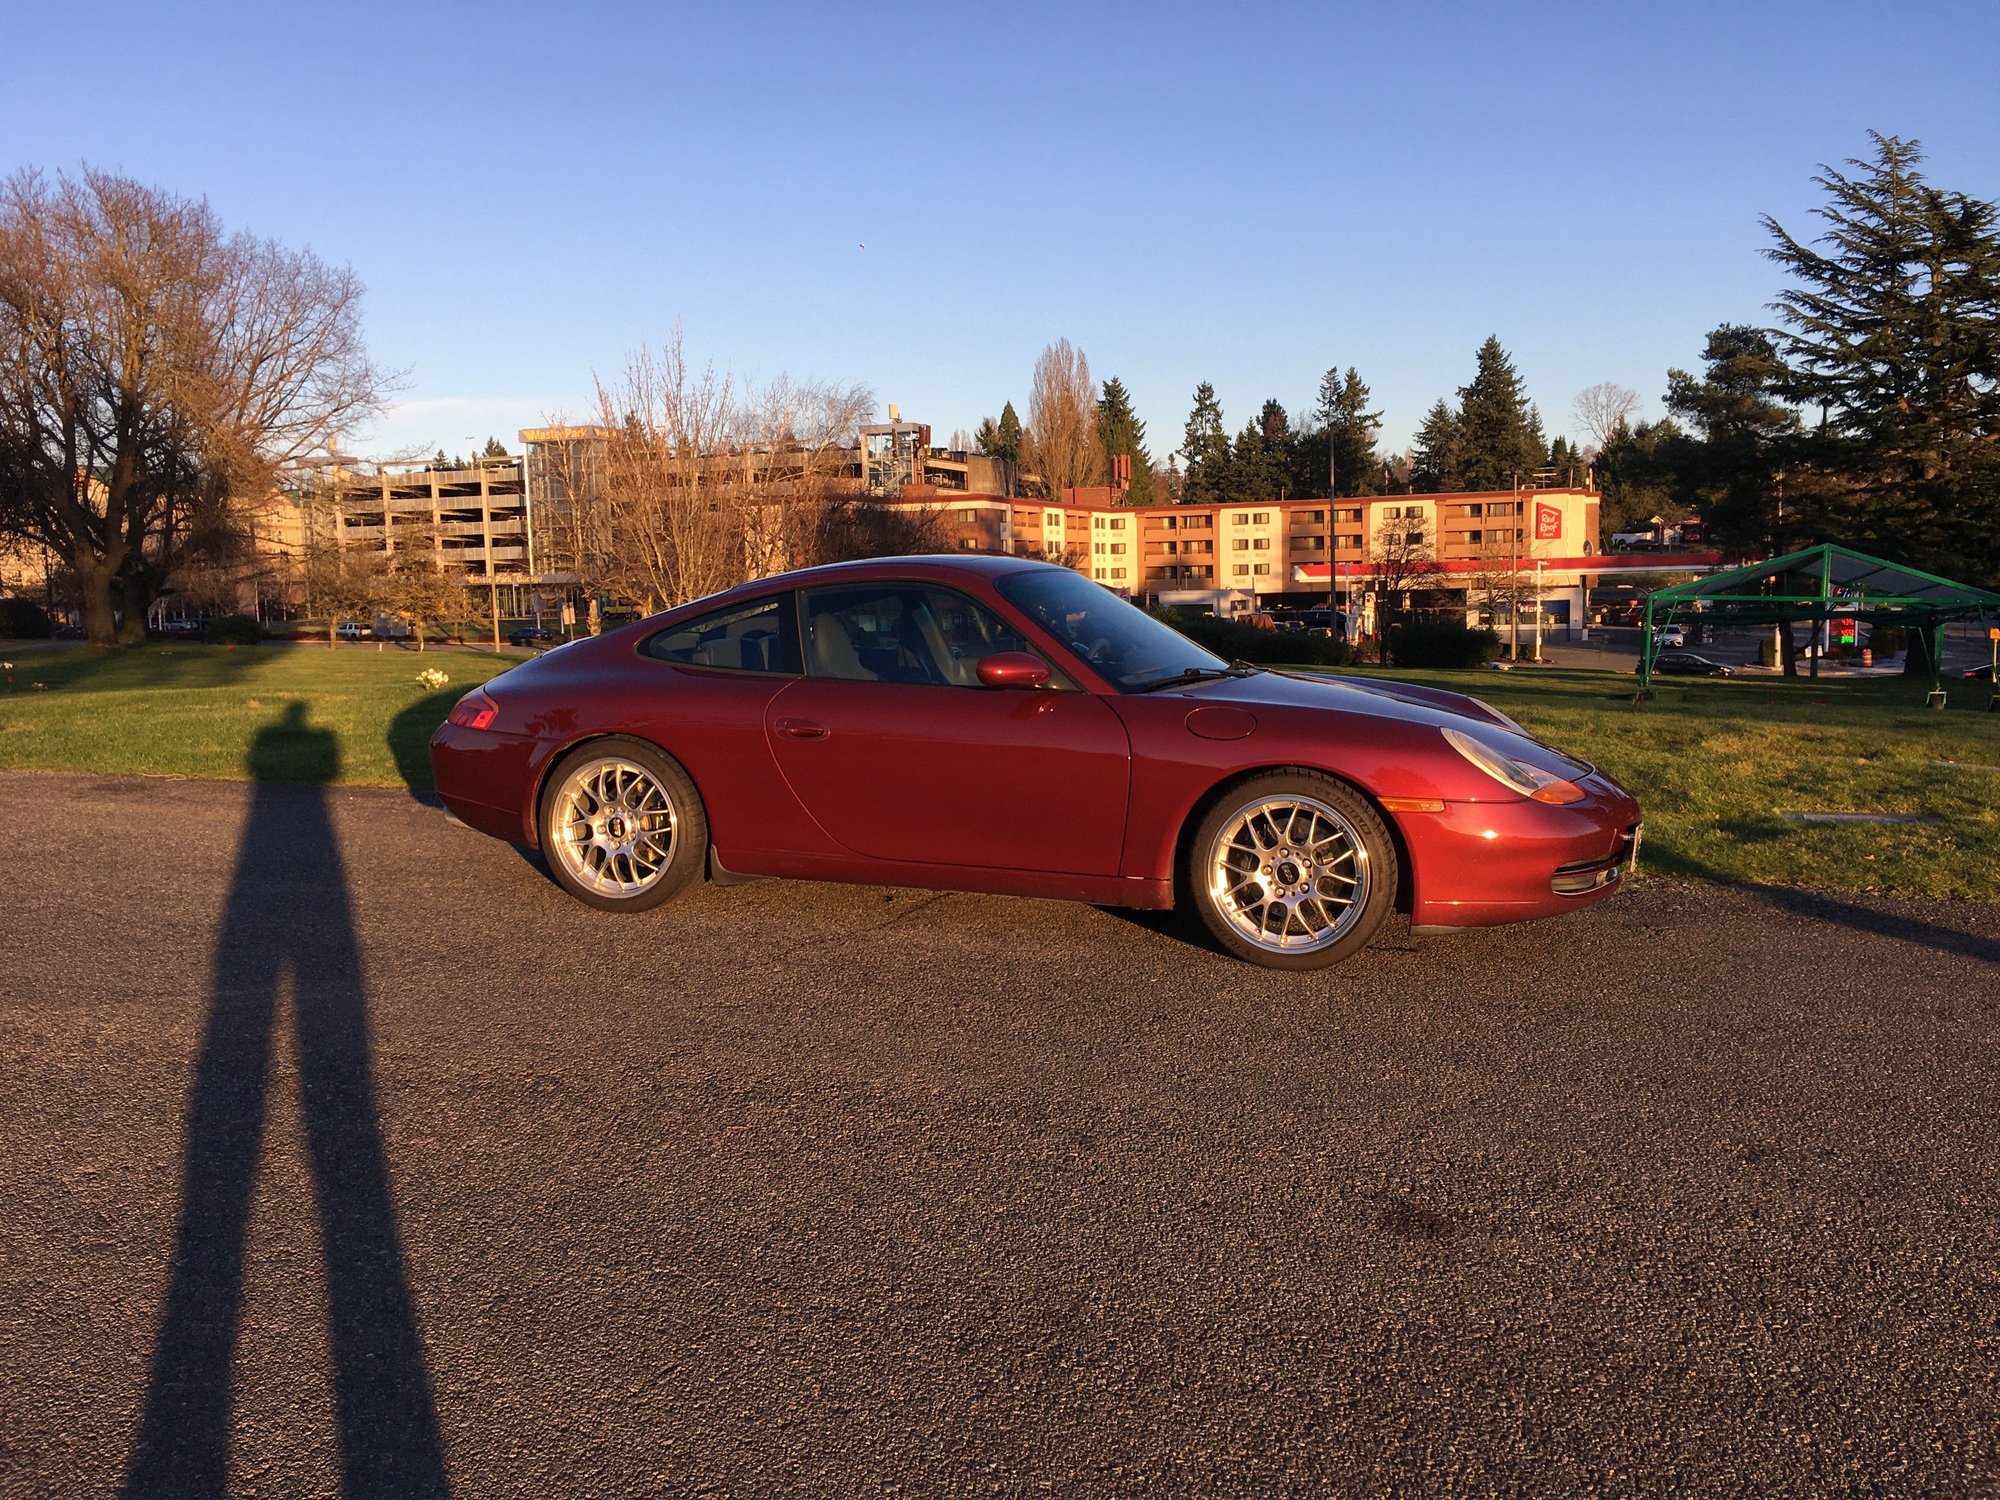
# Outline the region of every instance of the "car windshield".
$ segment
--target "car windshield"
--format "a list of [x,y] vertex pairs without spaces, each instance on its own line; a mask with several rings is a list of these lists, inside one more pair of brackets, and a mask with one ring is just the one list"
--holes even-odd
[[1136,691],[1173,679],[1193,680],[1204,675],[1222,675],[1230,670],[1229,664],[1097,584],[1067,569],[1040,568],[1004,576],[996,583],[999,592],[1094,669],[1126,691]]

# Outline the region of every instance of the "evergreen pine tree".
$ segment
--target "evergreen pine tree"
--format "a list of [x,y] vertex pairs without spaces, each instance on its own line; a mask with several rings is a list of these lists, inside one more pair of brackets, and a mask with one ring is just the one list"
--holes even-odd
[[1205,381],[1196,388],[1193,408],[1185,428],[1182,452],[1185,464],[1181,498],[1183,503],[1197,504],[1216,503],[1226,498],[1232,451],[1223,424],[1223,413],[1211,384]]
[[1496,336],[1489,336],[1477,352],[1477,368],[1472,382],[1459,390],[1457,469],[1457,489],[1502,490],[1527,481],[1547,460],[1538,419],[1524,394],[1518,373]]
[[1011,464],[1018,464],[1021,459],[1024,432],[1019,418],[1010,400],[1005,404],[997,425],[998,445],[993,454]]
[[[1343,374],[1336,368],[1329,369],[1322,378],[1315,415],[1319,427],[1316,460],[1331,460],[1334,491],[1338,496],[1363,496],[1379,492],[1381,465],[1375,447],[1382,413],[1368,409],[1372,393],[1351,365]],[[1300,494],[1316,493],[1316,488],[1305,488]],[[1324,472],[1318,478],[1324,484]]]
[[1765,253],[1795,278],[1775,304],[1785,326],[1776,343],[1787,369],[1782,392],[1820,419],[1801,451],[1822,472],[1851,488],[1859,502],[1845,520],[1845,540],[1927,568],[1990,582],[2000,581],[2000,291],[2000,244],[1994,204],[1931,187],[1919,173],[1920,143],[1872,133],[1875,155],[1814,178],[1829,200],[1815,212],[1828,227],[1813,245],[1802,244],[1768,216],[1763,221],[1776,243]]
[[1098,435],[1103,448],[1107,476],[1112,472],[1112,459],[1121,454],[1131,457],[1131,480],[1127,500],[1136,506],[1155,503],[1151,459],[1145,447],[1145,429],[1134,413],[1128,392],[1119,379],[1113,377],[1105,382],[1098,410]]
[[1460,432],[1458,414],[1441,398],[1431,408],[1417,432],[1411,459],[1410,487],[1414,493],[1434,493],[1467,488],[1462,481],[1459,456]]

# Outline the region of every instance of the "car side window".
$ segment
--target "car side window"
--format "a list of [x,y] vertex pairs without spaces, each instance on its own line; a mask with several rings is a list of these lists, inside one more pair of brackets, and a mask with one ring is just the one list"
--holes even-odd
[[805,630],[809,667],[813,676],[833,679],[931,685],[978,687],[978,663],[991,654],[1029,650],[1020,635],[991,611],[953,590],[916,584],[872,584],[809,591],[805,596]]
[[801,672],[791,594],[786,593],[706,615],[650,636],[640,647],[641,653],[659,660],[690,666],[797,675]]

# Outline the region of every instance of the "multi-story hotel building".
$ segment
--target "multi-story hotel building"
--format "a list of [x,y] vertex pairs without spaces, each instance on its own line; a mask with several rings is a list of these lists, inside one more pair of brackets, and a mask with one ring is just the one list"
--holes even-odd
[[1538,589],[1547,616],[1581,620],[1590,578],[1623,563],[1600,554],[1598,494],[1579,488],[1137,507],[1116,504],[1108,490],[1068,491],[1064,503],[976,494],[945,494],[911,485],[883,504],[919,506],[941,513],[954,548],[1060,560],[1117,592],[1136,598],[1206,605],[1228,613],[1337,604],[1366,629],[1381,589],[1425,597],[1436,606],[1491,615],[1491,596],[1510,592],[1504,582],[1519,579],[1518,593]]

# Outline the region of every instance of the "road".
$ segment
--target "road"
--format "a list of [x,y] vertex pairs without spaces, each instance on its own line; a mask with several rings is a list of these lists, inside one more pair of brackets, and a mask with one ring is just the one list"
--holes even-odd
[[220,1493],[378,1495],[1964,1495],[2000,1493],[2000,910],[1642,882],[1588,914],[1470,938],[1391,941],[1329,977],[1268,974],[1225,959],[1170,922],[1057,904],[772,882],[697,892],[647,917],[603,917],[566,900],[528,860],[399,793],[6,773],[0,791],[0,1495]]

